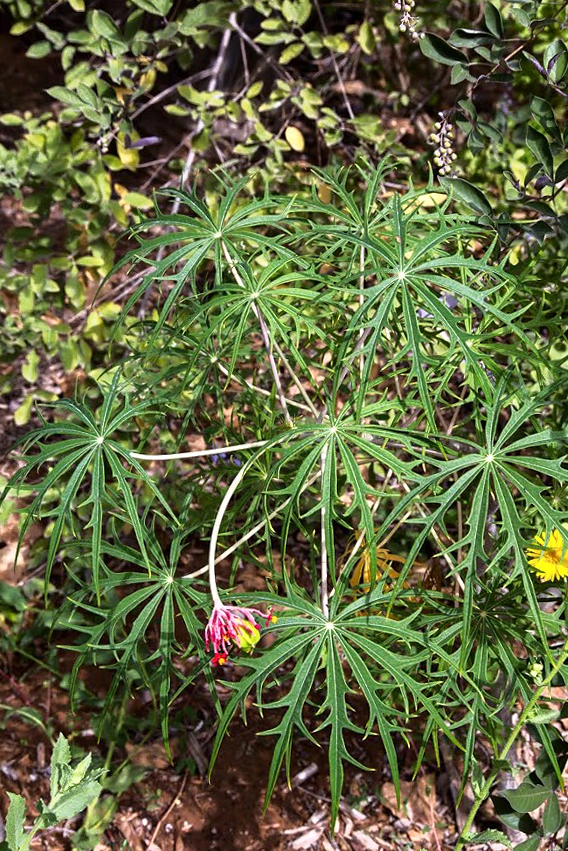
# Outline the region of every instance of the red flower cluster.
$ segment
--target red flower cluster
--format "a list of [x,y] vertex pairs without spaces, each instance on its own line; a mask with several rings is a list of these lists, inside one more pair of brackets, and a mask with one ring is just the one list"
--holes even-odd
[[207,651],[212,648],[214,652],[211,662],[214,666],[226,664],[228,660],[231,647],[236,647],[250,654],[260,638],[260,628],[255,618],[263,619],[267,627],[269,623],[277,621],[270,608],[268,614],[253,608],[220,605],[214,607],[205,630],[205,646]]

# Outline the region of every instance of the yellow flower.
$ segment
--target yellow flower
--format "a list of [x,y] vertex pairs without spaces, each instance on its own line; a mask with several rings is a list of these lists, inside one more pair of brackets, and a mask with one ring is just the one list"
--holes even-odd
[[545,534],[536,535],[533,543],[535,546],[528,548],[526,552],[529,564],[535,571],[542,582],[558,580],[568,577],[568,550],[559,531],[554,529],[547,538]]

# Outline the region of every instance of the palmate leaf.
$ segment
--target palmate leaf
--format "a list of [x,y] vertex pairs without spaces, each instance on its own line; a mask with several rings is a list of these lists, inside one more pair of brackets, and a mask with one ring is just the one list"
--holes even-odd
[[[407,480],[420,478],[413,468],[423,460],[420,444],[430,445],[431,441],[420,435],[410,435],[402,430],[356,422],[348,413],[347,405],[340,416],[329,423],[298,423],[297,427],[271,438],[257,456],[266,456],[260,475],[265,501],[265,513],[270,513],[268,497],[282,500],[282,525],[281,538],[285,549],[288,531],[293,520],[297,523],[301,512],[300,501],[321,470],[322,457],[325,452],[323,504],[329,506],[326,515],[326,533],[329,552],[333,558],[333,520],[347,517],[356,510],[360,510],[364,516],[369,536],[373,530],[367,496],[375,492],[366,484],[359,471],[355,452],[362,454],[364,461],[375,460]],[[344,462],[348,480],[353,486],[353,498],[350,507],[340,506],[336,485],[336,466],[341,457]],[[258,476],[254,482],[249,475],[238,492],[243,493],[247,516],[253,525],[257,523],[252,510],[258,500]],[[402,461],[384,444],[391,440],[401,442],[416,458],[412,461]],[[376,414],[393,408],[390,402],[386,400],[365,408],[365,414]],[[284,488],[273,487],[276,480],[289,482]],[[320,509],[313,502],[305,517]],[[382,440],[382,445],[374,444],[373,439]],[[292,481],[287,467],[292,470]]]
[[[272,462],[267,472],[264,489],[272,497],[289,498],[282,514],[281,542],[284,553],[291,523],[301,515],[301,498],[319,469],[325,484],[318,504],[313,501],[306,516],[320,510],[321,505],[326,506],[328,552],[333,554],[331,524],[336,520],[342,521],[356,510],[360,511],[368,536],[373,534],[373,525],[367,500],[368,495],[376,492],[366,484],[358,469],[358,455],[362,454],[365,460],[374,459],[407,481],[415,481],[419,476],[415,469],[422,459],[419,446],[428,440],[425,436],[407,433],[402,429],[384,427],[359,422],[351,415],[347,404],[338,417],[330,418],[329,422],[299,424],[295,430],[289,431],[287,443],[279,449],[278,458]],[[346,508],[339,500],[335,483],[339,458],[343,461],[347,481],[353,486],[353,499],[350,507]],[[390,440],[402,443],[416,459],[402,462],[387,446]],[[393,407],[386,400],[373,406],[374,415]],[[286,487],[277,488],[272,485],[275,480],[287,481]],[[382,439],[382,445],[373,442],[372,438]],[[322,471],[322,458],[325,454],[326,462]]]
[[262,711],[269,709],[285,709],[278,726],[263,732],[259,735],[272,735],[277,737],[270,766],[265,797],[265,810],[273,793],[283,761],[285,761],[288,784],[290,784],[290,765],[293,733],[296,729],[317,745],[317,741],[307,727],[303,719],[304,706],[314,683],[315,676],[321,661],[324,636],[320,628],[319,635],[312,633],[312,646],[308,648],[304,658],[299,661],[293,672],[291,686],[288,692],[276,701],[262,705]]
[[[352,627],[349,631],[342,630],[345,640],[357,645],[374,662],[385,672],[390,675],[392,679],[399,687],[403,699],[406,704],[408,697],[412,697],[416,705],[424,709],[450,739],[455,746],[460,747],[459,743],[448,728],[447,724],[431,699],[427,696],[425,687],[417,683],[410,675],[406,673],[405,668],[416,663],[399,654],[396,654],[377,643],[376,638],[372,640],[355,632]],[[407,703],[406,710],[407,714],[411,713]]]
[[[189,214],[164,214],[157,205],[155,218],[142,220],[130,229],[130,234],[139,240],[139,246],[126,254],[110,272],[110,277],[126,265],[133,265],[143,262],[149,267],[141,282],[127,301],[121,316],[122,322],[136,303],[154,283],[172,282],[152,334],[152,342],[163,326],[187,285],[194,285],[196,273],[207,258],[215,261],[215,282],[219,284],[221,271],[226,263],[223,251],[224,245],[236,263],[242,259],[242,244],[253,250],[264,245],[277,255],[302,265],[309,265],[284,246],[276,235],[266,235],[266,228],[282,232],[288,230],[286,221],[290,204],[278,212],[266,212],[278,207],[267,193],[262,199],[248,200],[238,205],[239,196],[248,181],[248,176],[234,182],[227,176],[218,176],[222,193],[216,210],[212,209],[193,192],[169,189],[160,193],[178,202]],[[155,238],[143,239],[145,232],[161,226],[166,231]],[[166,250],[165,257],[159,255]]]
[[398,802],[400,798],[400,782],[398,766],[398,758],[393,737],[395,733],[404,734],[404,728],[397,723],[391,707],[379,695],[385,692],[384,683],[379,683],[374,677],[362,657],[350,643],[344,641],[342,648],[353,675],[367,703],[369,712],[366,728],[366,735],[372,733],[375,725],[385,750]]
[[[347,259],[348,269],[357,262],[355,250],[344,242],[343,235],[350,232],[365,233],[370,226],[376,231],[383,214],[383,204],[379,197],[381,182],[388,173],[389,168],[383,168],[380,163],[374,170],[369,169],[370,178],[364,200],[361,199],[358,192],[348,189],[349,169],[312,169],[313,173],[330,189],[335,196],[332,203],[324,203],[318,197],[316,183],[312,184],[311,197],[296,197],[289,213],[289,221],[292,226],[284,238],[286,244],[292,246],[299,244],[310,247],[312,256],[316,255],[321,262],[334,262],[335,257],[340,255],[343,262]],[[289,197],[273,198],[284,209],[290,206]],[[330,240],[328,228],[334,224],[335,230]]]
[[499,502],[501,516],[503,521],[502,525],[505,542],[503,548],[511,552],[515,563],[515,573],[521,573],[529,607],[545,651],[549,653],[547,637],[544,627],[533,579],[527,567],[522,546],[521,530],[523,525],[521,521],[513,498],[508,488],[497,476],[495,482],[496,495]]
[[[169,234],[147,241],[143,247],[129,252],[113,269],[110,274],[114,274],[127,264],[135,264],[144,259],[151,268],[143,277],[142,281],[129,298],[121,314],[122,323],[132,308],[155,282],[174,281],[154,329],[156,335],[168,318],[170,310],[188,282],[193,279],[203,260],[209,255],[214,242],[212,236],[200,229],[196,238],[194,234],[193,221],[176,223],[185,226],[181,233]],[[182,247],[168,254],[164,260],[145,260],[152,252],[173,243],[182,242]],[[183,264],[175,275],[173,270],[179,264]],[[154,219],[147,226],[155,225]],[[186,229],[190,231],[186,236],[183,232]]]
[[[465,600],[424,589],[420,592],[424,607],[421,622],[438,647],[448,648],[456,662],[448,667],[440,663],[439,674],[434,667],[430,675],[441,682],[447,679],[453,690],[464,700],[462,671],[466,671],[469,679],[480,688],[470,692],[494,707],[493,711],[498,712],[512,704],[521,692],[523,699],[531,695],[534,687],[524,659],[519,659],[512,648],[520,635],[524,635],[526,651],[537,659],[541,654],[541,646],[534,632],[531,615],[527,608],[523,588],[517,583],[504,589],[498,580],[490,587],[486,586],[481,578],[477,577],[475,598],[467,645],[462,640]],[[551,635],[558,633],[560,626],[554,617],[546,617],[545,625]]]
[[[112,435],[129,423],[150,410],[149,401],[132,406],[127,399],[119,409],[115,410],[119,397],[119,374],[115,373],[111,387],[105,392],[98,422],[86,405],[78,401],[64,400],[54,403],[55,412],[67,414],[71,419],[46,423],[23,439],[22,457],[25,463],[11,478],[0,498],[0,502],[11,493],[22,489],[35,491],[34,500],[23,510],[24,519],[20,529],[18,551],[34,518],[54,518],[46,559],[46,588],[66,530],[73,532],[76,526],[75,511],[82,505],[91,507],[91,516],[85,528],[91,530],[91,565],[96,594],[99,586],[99,562],[103,530],[103,507],[109,498],[107,472],[109,468],[121,492],[128,517],[148,566],[145,547],[146,538],[128,476],[135,482],[142,481],[169,516],[171,522],[177,525],[177,519],[154,482],[140,465]],[[55,490],[61,494],[56,505],[48,510],[46,503]],[[39,484],[28,484],[37,473],[43,474]],[[134,471],[128,474],[123,466],[125,460]]]
[[[139,588],[121,600],[119,604],[119,611],[110,613],[104,608],[90,606],[83,602],[82,598],[89,595],[88,591],[74,595],[70,601],[71,615],[68,619],[61,619],[61,625],[85,635],[85,642],[77,645],[61,645],[65,648],[78,653],[73,669],[70,684],[70,695],[74,696],[79,670],[86,662],[94,660],[100,664],[100,660],[106,660],[108,666],[116,670],[107,691],[100,718],[101,725],[111,708],[119,686],[125,683],[127,671],[136,671],[143,676],[138,651],[144,641],[147,630],[164,595],[163,587],[152,585]],[[130,615],[134,618],[127,635],[123,638],[124,619]],[[79,620],[81,613],[85,614],[82,622]]]
[[362,197],[358,189],[348,189],[348,182],[352,176],[350,169],[328,169],[312,168],[313,173],[319,177],[322,182],[328,185],[340,202],[339,204],[323,204],[318,197],[314,186],[311,199],[298,199],[297,206],[300,211],[305,210],[311,214],[315,212],[324,214],[326,218],[345,226],[346,231],[375,232],[384,215],[385,206],[380,196],[383,182],[392,170],[396,168],[396,161],[387,157],[371,167],[366,167],[362,163],[355,165],[366,185]]
[[[293,271],[280,272],[286,261],[278,260],[269,263],[264,269],[257,270],[248,264],[237,264],[237,269],[242,286],[222,280],[219,286],[211,293],[207,293],[200,311],[195,312],[193,319],[208,328],[202,339],[202,345],[209,347],[214,339],[223,347],[229,340],[232,351],[229,366],[229,375],[233,375],[238,359],[244,355],[241,344],[244,336],[250,337],[251,331],[258,338],[259,322],[254,313],[259,310],[268,328],[271,341],[281,341],[298,356],[297,360],[304,363],[304,358],[291,343],[291,337],[300,338],[304,331],[322,340],[326,340],[326,334],[316,321],[315,308],[324,304],[328,310],[332,310],[330,299],[321,293],[321,279],[312,269],[301,273]],[[303,283],[304,287],[293,285]]]
[[[284,710],[277,725],[259,734],[276,737],[269,774],[265,802],[267,806],[283,763],[290,777],[290,761],[295,729],[315,743],[317,733],[329,728],[328,750],[333,823],[337,815],[342,790],[344,761],[361,768],[365,767],[350,755],[345,740],[346,733],[367,734],[377,731],[382,740],[398,794],[400,793],[394,735],[404,730],[398,719],[412,714],[411,700],[416,708],[423,710],[454,744],[459,744],[428,693],[429,685],[417,682],[408,671],[430,657],[432,648],[438,645],[430,640],[427,650],[423,635],[410,627],[418,612],[401,621],[378,616],[357,617],[364,609],[386,601],[388,596],[376,591],[342,609],[328,622],[314,603],[294,593],[294,586],[288,581],[291,593],[285,599],[263,592],[243,597],[243,602],[265,603],[278,609],[278,622],[270,627],[270,631],[283,636],[259,656],[241,657],[238,661],[250,671],[238,681],[223,683],[234,691],[223,711],[214,743],[210,771],[212,771],[223,739],[239,706],[244,714],[247,697],[255,688],[260,711]],[[365,732],[352,718],[347,699],[353,688],[349,687],[343,657],[369,708],[369,718]],[[319,670],[325,671],[325,696],[318,712],[326,712],[326,718],[312,734],[307,724],[305,708],[310,697],[315,697],[321,686]],[[270,703],[263,698],[264,691],[270,687],[276,672],[279,697]],[[289,668],[290,673],[283,677],[282,668]]]
[[334,196],[331,203],[323,203],[318,197],[315,185],[310,198],[297,197],[292,211],[309,227],[287,237],[289,245],[301,241],[305,244],[318,243],[318,255],[322,261],[332,262],[335,256],[340,256],[343,262],[348,255],[348,272],[361,264],[360,247],[366,248],[360,241],[370,235],[384,242],[385,254],[392,259],[404,257],[404,250],[390,250],[392,230],[389,220],[392,205],[397,202],[406,219],[399,219],[404,230],[410,230],[417,235],[445,224],[464,227],[464,231],[471,233],[475,230],[480,237],[487,235],[487,230],[471,222],[470,218],[449,213],[450,199],[446,199],[436,210],[430,212],[419,204],[423,197],[431,192],[433,187],[413,189],[412,182],[405,194],[390,201],[391,192],[385,191],[384,182],[397,167],[397,161],[387,157],[377,163],[358,162],[354,165],[364,186],[353,175],[353,168],[312,168],[313,173],[330,188]]
[[[562,525],[568,517],[568,512],[554,508],[543,495],[546,485],[536,482],[518,468],[545,472],[553,482],[564,484],[568,479],[568,471],[562,459],[551,461],[517,454],[519,450],[539,449],[553,440],[560,446],[564,439],[564,433],[547,430],[531,434],[507,444],[520,428],[530,426],[535,409],[534,402],[529,402],[513,415],[500,434],[497,429],[498,415],[495,410],[490,413],[486,436],[489,444],[479,445],[467,440],[461,440],[463,456],[449,460],[438,460],[430,455],[430,463],[437,467],[437,471],[424,477],[391,511],[375,535],[380,541],[393,523],[416,503],[433,507],[420,522],[422,527],[416,536],[396,583],[393,596],[401,589],[413,562],[427,538],[438,527],[446,532],[446,518],[460,500],[469,503],[468,530],[463,537],[446,547],[445,554],[449,557],[459,549],[463,552],[462,561],[454,566],[454,572],[460,572],[464,585],[463,643],[467,648],[477,578],[487,572],[497,572],[505,585],[521,575],[524,585],[528,604],[544,648],[548,647],[542,616],[536,595],[535,582],[526,563],[522,533],[525,526],[517,506],[519,495],[526,505],[536,511],[548,534],[557,528],[568,543],[568,534],[563,531]],[[487,553],[486,527],[490,497],[495,500],[496,519],[501,519],[501,536]],[[512,566],[504,568],[503,562],[508,557],[513,558]],[[498,387],[496,405],[500,409],[501,391]]]
[[[180,307],[180,328],[165,323],[159,338],[151,345],[144,344],[135,358],[130,359],[126,368],[130,381],[138,387],[140,394],[152,396],[155,409],[171,412],[183,418],[175,437],[175,447],[181,446],[190,424],[197,420],[197,428],[203,429],[204,399],[213,395],[217,406],[222,407],[226,400],[229,382],[235,405],[249,404],[251,412],[262,418],[259,427],[266,432],[266,411],[278,410],[278,401],[264,373],[257,378],[254,373],[253,346],[258,340],[249,341],[245,338],[239,350],[234,336],[215,337],[211,332],[205,312],[197,310],[194,298],[187,309],[185,300]],[[228,443],[240,441],[224,421],[218,422],[218,432]],[[289,400],[291,408],[306,410],[306,406]],[[266,401],[261,409],[258,396],[261,392]],[[235,369],[229,369],[233,357],[237,362]],[[151,332],[154,323],[143,323]],[[151,421],[145,432],[150,434],[153,426]],[[184,330],[182,321],[192,330]],[[141,446],[145,443],[143,434],[141,438]],[[260,381],[263,389],[257,390]]]
[[371,168],[359,163],[356,167],[366,185],[362,196],[359,187],[350,189],[348,185],[352,177],[351,169],[312,169],[314,173],[333,193],[335,203],[325,204],[320,201],[313,185],[311,198],[296,198],[292,212],[301,222],[304,216],[309,229],[297,231],[286,238],[288,243],[293,245],[301,241],[305,245],[318,244],[316,251],[320,261],[331,263],[338,261],[348,274],[357,270],[359,275],[365,260],[365,248],[349,242],[349,235],[353,233],[363,235],[371,233],[377,238],[389,228],[383,228],[383,221],[388,215],[388,209],[381,196],[383,182],[396,165],[394,160],[386,158]]
[[[397,358],[400,362],[406,353],[411,354],[411,376],[417,381],[421,401],[432,430],[435,424],[430,383],[426,381],[422,363],[431,363],[433,344],[443,330],[448,339],[445,360],[451,360],[456,371],[465,360],[467,380],[476,388],[491,396],[492,384],[481,358],[489,358],[494,372],[497,367],[490,347],[486,356],[479,336],[499,333],[500,328],[514,333],[534,359],[535,365],[543,364],[542,358],[518,321],[526,307],[510,312],[501,308],[514,290],[514,281],[502,267],[492,264],[490,247],[482,258],[467,256],[461,247],[469,239],[477,239],[485,235],[484,229],[456,218],[452,219],[442,210],[416,219],[417,211],[406,198],[395,197],[382,205],[379,230],[352,227],[345,232],[331,223],[312,225],[320,237],[335,237],[341,245],[350,244],[364,252],[362,269],[334,274],[329,285],[344,297],[350,293],[352,300],[363,298],[363,304],[355,311],[346,331],[338,359],[344,363],[355,357],[356,347],[361,348],[361,334],[365,335],[363,375],[356,394],[360,404],[369,386],[371,372],[381,348],[389,352],[387,336],[406,339],[405,346],[398,347]],[[481,322],[474,335],[461,316],[468,320],[473,306],[481,313]],[[443,302],[446,295],[458,301],[461,311],[453,313]],[[428,339],[428,327],[432,328],[432,343]],[[336,214],[333,207],[328,214],[333,219]],[[335,382],[343,373],[336,369]],[[361,275],[365,284],[361,290]]]
[[[273,332],[279,331],[280,336],[287,338],[289,334],[288,326],[292,321],[297,339],[304,329],[314,336],[325,341],[326,335],[322,328],[315,322],[315,310],[316,304],[320,313],[327,311],[331,313],[334,307],[330,297],[321,291],[325,281],[312,269],[306,269],[302,272],[287,271],[275,276],[275,273],[285,264],[280,260],[268,264],[259,274],[255,274],[249,266],[244,281],[248,278],[250,294],[257,294],[255,300]],[[313,319],[309,316],[308,311],[313,315]]]
[[[85,602],[90,596],[90,588],[86,586],[68,598],[67,610],[71,613],[64,619],[65,626],[85,635],[85,641],[77,646],[68,647],[79,654],[75,663],[70,691],[72,698],[78,669],[89,659],[101,657],[115,672],[107,693],[100,723],[111,709],[118,687],[127,682],[127,672],[137,670],[143,682],[157,694],[163,737],[168,750],[168,718],[172,677],[183,678],[173,662],[177,647],[174,628],[175,616],[181,615],[188,632],[187,653],[194,648],[205,663],[203,643],[200,634],[202,625],[196,613],[207,600],[206,596],[192,587],[191,583],[176,576],[177,563],[180,553],[178,532],[170,548],[168,562],[154,537],[149,536],[147,550],[152,562],[151,576],[144,570],[145,560],[139,551],[121,544],[102,544],[101,555],[142,570],[129,569],[114,573],[101,561],[101,606],[94,607]],[[152,653],[148,648],[150,630],[160,612],[157,633],[157,645]],[[115,591],[128,588],[128,592],[116,600]],[[83,546],[77,545],[77,561],[81,562]]]
[[[489,662],[493,657],[499,661],[500,673],[506,673],[508,677],[503,677],[503,689],[513,686],[517,679],[519,666],[518,661],[504,642],[508,637],[513,643],[522,628],[525,632],[526,648],[537,656],[541,653],[538,641],[534,640],[530,614],[526,608],[524,598],[520,604],[518,588],[502,588],[500,584],[489,590],[478,576],[476,585],[478,589],[470,615],[471,628],[469,646],[463,645],[460,662],[460,668],[470,665],[473,677],[478,682],[483,683],[487,676]],[[438,612],[438,625],[449,620],[443,613]],[[459,605],[453,608],[457,613],[456,622],[461,622],[461,613]]]
[[[294,631],[291,636],[279,642],[260,656],[246,657],[239,659],[239,663],[250,669],[250,673],[245,675],[238,682],[228,682],[224,684],[233,689],[234,693],[224,708],[217,731],[212,751],[209,773],[211,777],[222,742],[232,719],[239,707],[245,718],[245,700],[253,689],[261,689],[269,676],[273,674],[283,665],[306,647],[312,644],[315,636],[313,630],[303,634]],[[288,618],[285,622],[287,627],[297,625],[298,629],[306,625],[306,621],[295,619],[291,621]],[[315,651],[316,661],[319,660],[318,648],[312,648],[312,655]],[[285,755],[281,753],[278,765],[278,771]],[[270,599],[274,600],[273,595],[269,595]]]
[[[354,315],[349,327],[344,346],[344,358],[363,332],[370,333],[364,349],[365,363],[363,382],[367,386],[377,351],[386,332],[398,335],[402,332],[407,342],[396,354],[399,361],[408,351],[411,355],[411,375],[417,382],[421,400],[433,431],[435,430],[434,413],[429,385],[425,379],[422,363],[430,361],[431,345],[424,331],[425,324],[434,323],[439,335],[441,329],[448,337],[448,347],[444,359],[453,361],[457,370],[461,360],[465,362],[467,379],[489,398],[492,392],[492,385],[476,350],[478,337],[459,325],[458,318],[443,303],[442,296],[445,292],[461,302],[469,302],[483,311],[486,324],[490,318],[495,322],[493,334],[499,333],[499,329],[506,328],[524,340],[525,334],[515,322],[520,313],[507,314],[488,300],[498,289],[490,288],[481,293],[469,285],[462,284],[450,276],[432,275],[426,267],[400,272],[395,269],[391,275],[383,265],[380,269],[382,281],[365,290],[365,302]],[[461,263],[462,269],[471,269],[469,262],[464,259]],[[433,319],[418,319],[422,312]],[[535,350],[534,344],[528,340],[528,350]],[[402,314],[394,309],[398,304],[402,304]],[[494,267],[488,267],[491,273],[498,275]]]

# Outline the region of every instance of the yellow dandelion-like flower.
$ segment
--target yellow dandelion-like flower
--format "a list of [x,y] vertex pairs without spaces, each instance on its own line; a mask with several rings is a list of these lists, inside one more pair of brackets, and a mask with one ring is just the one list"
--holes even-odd
[[568,553],[562,536],[558,530],[553,530],[547,538],[545,534],[537,535],[533,542],[533,546],[527,549],[526,554],[530,565],[535,571],[542,582],[559,580],[568,577]]

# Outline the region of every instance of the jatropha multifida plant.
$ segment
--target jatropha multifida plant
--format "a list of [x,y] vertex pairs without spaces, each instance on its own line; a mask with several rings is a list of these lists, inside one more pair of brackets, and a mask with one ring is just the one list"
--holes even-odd
[[[561,418],[566,372],[546,355],[563,331],[560,317],[543,330],[532,315],[531,275],[510,273],[506,248],[489,224],[455,213],[450,198],[438,207],[431,187],[399,193],[384,187],[392,162],[340,171],[314,171],[311,189],[286,198],[266,193],[250,198],[246,180],[219,179],[218,195],[168,191],[152,217],[132,227],[135,246],[116,270],[133,267],[138,283],[123,311],[117,337],[132,355],[100,378],[103,403],[91,404],[88,396],[62,402],[23,443],[23,463],[9,488],[31,494],[21,534],[37,516],[50,519],[45,584],[63,564],[70,575],[59,622],[78,631],[77,663],[113,664],[117,672],[106,702],[111,712],[118,684],[143,685],[155,693],[166,741],[170,706],[198,674],[207,678],[219,712],[212,766],[230,722],[251,693],[268,720],[276,709],[273,756],[266,791],[267,802],[298,735],[328,749],[332,823],[338,814],[345,762],[364,768],[352,754],[354,737],[376,735],[398,791],[397,747],[413,738],[419,763],[440,735],[452,742],[464,781],[487,770],[487,748],[504,763],[504,711],[520,703],[524,708],[513,736],[544,700],[553,677],[566,679],[567,471],[564,459],[566,427]],[[554,772],[559,770],[554,737],[543,725],[540,742]],[[189,564],[185,554],[194,542],[209,541],[206,564]],[[233,694],[222,707],[214,689],[220,676]],[[142,297],[154,312],[144,320],[130,316]],[[495,777],[490,766],[486,781],[475,786],[486,796]],[[169,201],[177,201],[181,212],[167,213]]]

